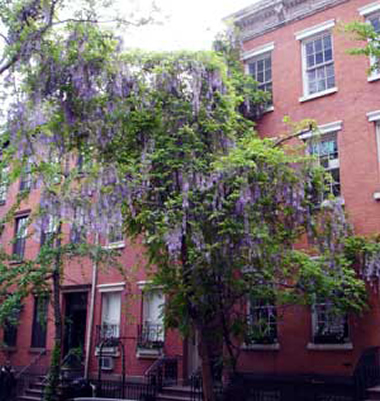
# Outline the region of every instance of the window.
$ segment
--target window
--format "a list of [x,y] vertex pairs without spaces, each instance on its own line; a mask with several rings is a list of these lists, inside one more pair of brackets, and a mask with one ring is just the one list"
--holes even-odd
[[[376,2],[375,3],[371,3],[365,6],[358,9],[360,15],[365,17],[367,23],[371,24],[373,26],[374,30],[377,34],[380,34],[380,3]],[[371,73],[369,74],[368,81],[372,81],[380,79],[380,73],[379,58],[371,55],[370,59]]]
[[23,171],[20,178],[20,190],[30,190],[32,185],[32,165],[30,161],[31,160],[27,160],[24,166]]
[[[380,69],[379,62],[380,62],[379,58],[375,56],[371,56],[370,59],[371,72],[368,79],[371,81],[376,80],[380,78]],[[367,18],[367,22],[369,22],[372,26],[377,34],[380,35],[380,13],[376,13],[378,14],[371,15]]]
[[316,344],[340,344],[349,342],[347,316],[339,313],[330,301],[325,300],[324,302],[318,302],[313,306],[312,315],[313,337],[313,342]]
[[307,149],[309,154],[316,157],[318,159],[319,163],[326,171],[330,173],[331,177],[326,184],[328,188],[327,195],[331,194],[335,196],[340,196],[341,192],[340,183],[339,158],[337,138],[337,133],[330,133],[321,136],[320,139],[315,139],[311,138],[308,142]]
[[335,24],[335,20],[330,20],[323,23],[306,29],[295,34],[296,39],[301,41],[302,55],[303,85],[303,92],[304,96],[300,98],[301,102],[321,96],[336,92],[334,62],[332,36],[331,29]]
[[248,326],[245,343],[248,345],[253,344],[272,344],[277,342],[277,316],[276,307],[273,300],[256,300],[252,299],[248,301],[247,310],[247,322]]
[[[248,62],[248,71],[258,83],[258,89],[270,93],[272,97],[272,89],[273,91],[272,82],[272,71],[271,52],[264,54],[251,59]],[[272,99],[266,103],[268,108],[273,104]]]
[[57,231],[58,227],[57,220],[54,216],[50,215],[44,217],[43,226],[41,232],[41,236],[40,243],[41,247],[46,244],[50,246],[54,246],[53,239],[54,239],[54,235]]
[[163,346],[164,338],[164,330],[162,310],[164,302],[164,297],[161,291],[157,290],[143,291],[143,310],[142,317],[143,321],[140,329],[138,343],[139,347],[144,348],[160,348]]
[[4,205],[6,202],[7,193],[9,181],[8,183],[8,177],[9,169],[6,167],[1,170],[0,171],[0,205]]
[[124,236],[123,234],[121,225],[115,225],[111,227],[108,236],[108,243],[109,245],[122,243],[124,240]]
[[25,250],[25,246],[27,235],[27,230],[28,218],[27,216],[23,216],[15,219],[15,235],[13,247],[13,256],[17,257],[17,259],[23,259]]
[[120,326],[121,304],[121,292],[103,292],[102,295],[102,315],[100,333],[100,337],[103,341],[105,339],[118,338],[120,335]]
[[323,92],[331,88],[335,87],[335,80],[334,65],[332,43],[332,36],[330,32],[327,32],[310,39],[303,41],[303,55],[304,75],[305,79],[304,86],[305,95],[311,95],[319,92]]
[[48,301],[48,296],[39,296],[35,298],[34,307],[33,322],[32,331],[31,348],[46,348],[47,323]]
[[70,237],[72,243],[77,244],[85,242],[86,238],[86,231],[84,226],[85,218],[84,214],[84,210],[82,207],[78,207],[75,209],[74,216],[74,221],[71,228]]
[[20,316],[21,310],[21,306],[19,305],[14,308],[10,314],[8,318],[6,318],[4,323],[3,330],[3,340],[4,344],[8,347],[15,347],[17,344],[18,324]]

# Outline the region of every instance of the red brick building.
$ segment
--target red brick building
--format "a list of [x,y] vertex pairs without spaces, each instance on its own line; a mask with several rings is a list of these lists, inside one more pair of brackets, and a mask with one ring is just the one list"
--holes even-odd
[[[235,24],[241,29],[244,51],[242,57],[248,73],[254,75],[261,88],[272,93],[272,100],[258,122],[258,130],[263,136],[273,137],[288,130],[282,119],[287,115],[295,122],[309,117],[317,121],[321,134],[319,142],[308,145],[308,150],[319,157],[320,163],[332,173],[331,191],[342,199],[357,234],[380,233],[380,72],[366,73],[372,60],[347,54],[347,50],[359,45],[343,32],[343,25],[354,20],[367,21],[380,31],[380,1],[356,0],[262,0],[232,16]],[[140,378],[161,355],[177,357],[179,361],[179,376],[186,379],[198,364],[194,341],[181,339],[177,333],[163,330],[159,305],[165,300],[159,290],[146,290],[146,276],[141,267],[143,250],[140,246],[116,237],[104,244],[122,249],[122,262],[127,271],[134,271],[135,278],[130,282],[114,269],[102,270],[88,263],[67,265],[62,290],[63,313],[66,319],[63,352],[80,347],[84,350],[86,374],[93,375],[97,372],[100,339],[110,337],[121,338],[125,351],[126,375]],[[273,305],[251,305],[249,314],[253,328],[259,321],[261,326],[251,342],[243,345],[237,370],[253,377],[308,377],[312,380],[352,378],[368,348],[380,346],[380,301],[378,290],[370,290],[370,308],[360,316],[333,316],[327,302],[320,303],[311,308],[301,306],[277,308]],[[9,357],[13,366],[20,368],[32,364],[41,350],[52,350],[54,329],[51,305],[46,303],[47,327],[39,325],[39,313],[45,309],[35,307],[41,301],[31,296],[20,313],[20,324],[17,330],[4,330],[3,358]],[[26,257],[33,258],[39,250],[40,241],[32,236],[27,238],[23,228],[24,218],[38,200],[38,191],[33,191],[30,201],[21,207],[15,218],[14,226],[6,227],[1,240],[5,247],[19,247],[15,252],[25,252]],[[122,357],[120,347],[104,347],[103,373],[120,374]],[[10,188],[0,187],[1,215],[12,205],[21,184],[17,183]],[[268,393],[266,398],[251,398],[278,400],[278,393]],[[311,135],[305,134],[302,139],[308,143]],[[8,243],[16,237],[16,246]]]
[[[259,83],[259,87],[272,93],[272,100],[259,121],[258,130],[264,136],[275,137],[288,131],[282,119],[288,115],[293,122],[308,118],[316,120],[321,134],[317,142],[310,143],[311,134],[301,136],[306,143],[308,151],[318,157],[321,163],[332,175],[331,191],[342,199],[356,234],[371,234],[380,232],[380,95],[380,75],[376,70],[369,74],[368,70],[373,60],[348,54],[348,49],[361,46],[344,32],[343,25],[353,21],[366,21],[374,26],[375,30],[380,31],[380,3],[363,0],[280,0],[268,1],[262,0],[234,14],[231,19],[239,27],[244,49],[242,57],[247,72],[253,75]],[[252,310],[253,314],[265,316],[272,326],[276,326],[271,344],[248,344],[239,361],[239,369],[244,372],[260,374],[326,376],[352,376],[363,353],[370,348],[380,346],[380,301],[378,291],[370,291],[370,308],[359,317],[352,316],[342,317],[341,321],[329,315],[329,305],[317,304],[313,308],[293,307],[277,309],[276,317],[269,311]]]

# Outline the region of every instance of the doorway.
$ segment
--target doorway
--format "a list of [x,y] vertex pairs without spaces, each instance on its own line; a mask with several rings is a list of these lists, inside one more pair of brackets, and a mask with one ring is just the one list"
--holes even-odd
[[64,294],[64,301],[65,306],[64,323],[63,352],[63,358],[67,355],[70,350],[75,349],[84,351],[87,316],[87,302],[88,292],[72,292]]

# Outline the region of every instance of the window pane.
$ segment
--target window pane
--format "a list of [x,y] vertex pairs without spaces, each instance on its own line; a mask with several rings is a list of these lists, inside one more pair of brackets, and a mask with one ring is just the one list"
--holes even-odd
[[311,56],[307,56],[307,65],[308,69],[309,67],[313,67],[315,63],[315,56],[313,55],[309,55]]
[[313,42],[310,42],[306,44],[306,54],[308,55],[312,55],[314,52],[314,47]]
[[323,54],[322,52],[318,52],[318,54],[317,52],[315,56],[316,58],[316,64],[320,64],[323,63],[324,59],[323,61]]
[[332,60],[332,49],[329,49],[324,52],[325,60],[325,61],[329,61]]
[[321,52],[322,50],[322,39],[316,39],[314,43],[315,43],[315,51],[317,52]]
[[324,37],[323,40],[324,49],[331,49],[332,45],[331,41],[331,37],[332,36],[328,35]]

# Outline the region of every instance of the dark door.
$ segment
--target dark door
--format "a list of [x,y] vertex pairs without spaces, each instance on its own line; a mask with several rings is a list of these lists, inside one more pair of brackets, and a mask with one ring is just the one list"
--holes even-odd
[[63,349],[64,357],[72,349],[80,349],[84,351],[87,315],[87,292],[74,292],[72,293],[68,293],[64,295],[65,299],[64,333],[64,343]]

